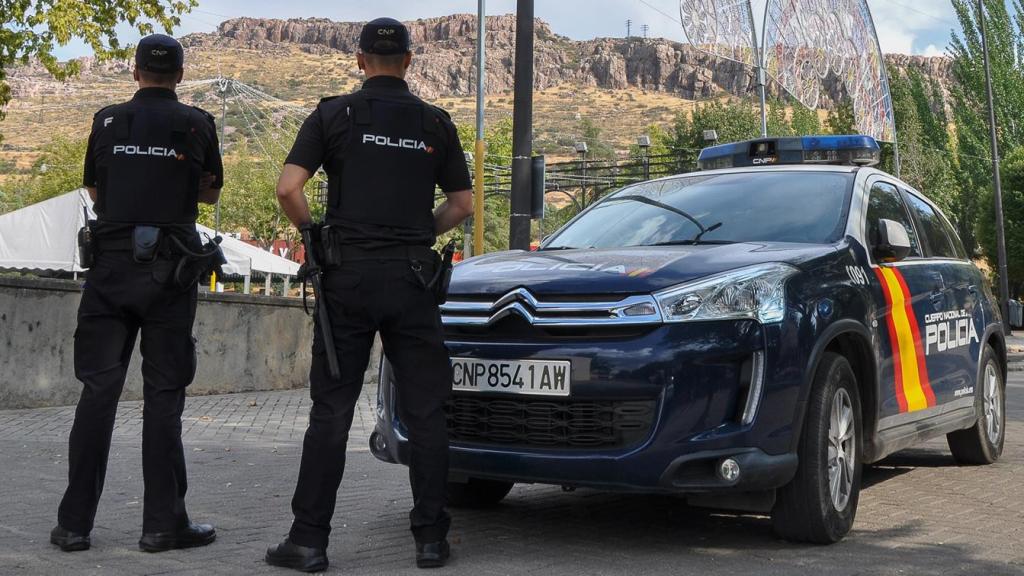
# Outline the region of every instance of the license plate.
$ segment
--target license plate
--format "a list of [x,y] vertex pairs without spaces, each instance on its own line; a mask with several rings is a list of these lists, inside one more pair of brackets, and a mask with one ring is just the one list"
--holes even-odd
[[453,376],[452,388],[456,391],[483,392],[498,392],[529,395],[570,396],[570,361],[496,360],[486,360],[467,358],[452,358]]

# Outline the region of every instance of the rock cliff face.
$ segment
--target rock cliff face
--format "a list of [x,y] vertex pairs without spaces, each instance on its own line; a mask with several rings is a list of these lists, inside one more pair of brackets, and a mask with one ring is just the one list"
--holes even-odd
[[[685,44],[662,39],[611,38],[577,41],[555,34],[545,22],[537,20],[534,61],[537,89],[566,83],[614,89],[636,88],[673,93],[688,99],[712,97],[723,93],[743,95],[754,91],[753,72],[738,63],[704,54]],[[466,95],[474,93],[476,17],[468,13],[406,22],[414,42],[415,62],[409,80],[421,95],[429,99],[444,95]],[[276,20],[240,18],[223,22],[215,35],[196,34],[186,38],[186,45],[204,45],[235,46],[271,50],[283,44],[295,44],[310,52],[338,51],[348,53],[356,52],[361,22],[336,22],[325,19],[302,19]],[[486,18],[486,94],[509,92],[513,86],[515,19],[512,14]],[[943,57],[885,55],[891,73],[916,68],[927,77],[935,77],[947,92],[950,81],[950,59]],[[840,95],[840,88],[833,81],[823,102],[825,108]]]

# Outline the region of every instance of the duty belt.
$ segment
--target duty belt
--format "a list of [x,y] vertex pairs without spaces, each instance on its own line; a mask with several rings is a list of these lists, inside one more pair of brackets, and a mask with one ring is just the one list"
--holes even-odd
[[427,262],[433,262],[437,257],[437,253],[429,247],[417,245],[370,248],[358,247],[349,245],[337,246],[338,253],[341,261],[378,260],[415,260]]

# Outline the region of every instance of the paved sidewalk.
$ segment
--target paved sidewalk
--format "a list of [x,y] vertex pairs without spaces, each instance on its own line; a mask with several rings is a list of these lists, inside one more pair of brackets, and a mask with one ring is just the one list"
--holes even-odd
[[[956,468],[942,441],[901,453],[866,472],[866,484],[854,532],[842,543],[827,547],[791,545],[773,538],[767,517],[707,512],[690,508],[678,498],[611,494],[583,489],[569,494],[551,486],[517,486],[499,508],[482,511],[453,511],[455,559],[443,575],[556,574],[561,576],[638,574],[879,575],[1024,575],[1024,400],[1024,376],[1011,377],[1009,438],[1003,460],[993,467]],[[66,479],[66,436],[74,411],[68,408],[0,412],[0,574],[289,574],[262,564],[263,550],[288,532],[289,508],[309,402],[306,390],[189,398],[185,418],[185,444],[190,476],[189,510],[195,520],[215,523],[219,541],[207,548],[150,555],[139,552],[136,545],[141,524],[140,430],[141,414],[138,403],[122,403],[104,491],[90,552],[62,554],[46,541]],[[357,413],[330,551],[333,574],[416,574],[406,519],[411,500],[404,468],[377,462],[366,450],[366,439],[372,427],[374,390],[368,386]]]

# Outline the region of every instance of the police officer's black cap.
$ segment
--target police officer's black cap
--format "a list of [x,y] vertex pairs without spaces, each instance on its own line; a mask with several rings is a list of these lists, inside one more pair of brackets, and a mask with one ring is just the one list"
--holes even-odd
[[177,40],[169,36],[161,34],[153,34],[141,39],[136,49],[135,60],[138,69],[159,73],[166,73],[179,71],[183,68],[184,60],[183,48]]
[[407,28],[400,21],[390,18],[378,18],[365,24],[361,31],[359,43],[360,49],[363,53],[385,55],[408,53],[410,49],[410,36]]

